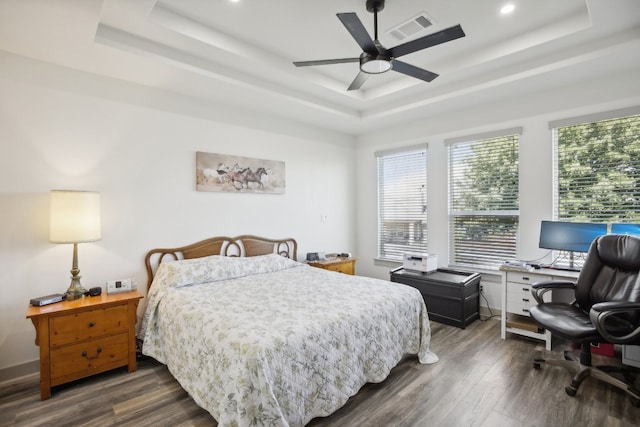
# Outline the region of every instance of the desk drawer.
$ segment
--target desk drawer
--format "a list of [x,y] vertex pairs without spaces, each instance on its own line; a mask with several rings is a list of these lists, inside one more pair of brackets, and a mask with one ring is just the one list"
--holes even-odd
[[128,333],[120,334],[64,347],[52,350],[50,354],[51,374],[51,385],[53,386],[61,384],[128,364]]
[[[507,312],[529,316],[529,309],[533,306],[538,304],[531,293],[531,286],[526,283],[509,282],[507,285],[507,291],[506,306]],[[552,294],[548,293],[543,296],[545,301],[550,301],[551,295]]]
[[81,312],[69,315],[54,317],[50,318],[50,344],[52,348],[114,333],[127,331],[128,327],[128,306],[123,304],[117,306]]
[[507,303],[519,304],[530,307],[537,304],[532,294],[527,290],[526,292],[521,290],[516,292],[509,292],[507,298]]
[[533,303],[529,302],[518,301],[508,300],[507,303],[507,312],[521,315],[525,316],[529,316],[529,310],[532,306],[536,305],[535,300]]
[[526,284],[530,284],[535,283],[541,281],[551,280],[552,278],[551,276],[547,275],[533,273],[523,272],[516,272],[510,271],[506,273],[507,275],[507,282],[519,283]]

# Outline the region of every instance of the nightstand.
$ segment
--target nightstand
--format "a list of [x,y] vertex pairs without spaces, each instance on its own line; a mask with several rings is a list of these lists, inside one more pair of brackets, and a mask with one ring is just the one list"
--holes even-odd
[[29,306],[26,317],[32,320],[36,331],[36,344],[40,349],[40,382],[41,400],[51,398],[51,387],[123,366],[128,366],[128,372],[134,372],[136,368],[135,325],[137,320],[136,311],[138,303],[142,296],[138,291],[124,293],[86,297],[71,301],[64,301],[40,307]]
[[331,259],[316,261],[308,262],[309,265],[315,267],[351,275],[355,275],[355,268],[356,258],[333,258]]

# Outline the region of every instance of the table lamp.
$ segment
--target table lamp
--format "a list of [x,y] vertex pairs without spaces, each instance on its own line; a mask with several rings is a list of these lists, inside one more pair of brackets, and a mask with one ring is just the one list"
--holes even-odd
[[100,240],[101,236],[100,217],[100,195],[96,192],[60,190],[51,190],[50,228],[50,242],[55,243],[73,243],[73,257],[71,273],[71,284],[66,293],[66,300],[72,300],[83,297],[85,291],[80,282],[80,271],[78,267],[77,244]]

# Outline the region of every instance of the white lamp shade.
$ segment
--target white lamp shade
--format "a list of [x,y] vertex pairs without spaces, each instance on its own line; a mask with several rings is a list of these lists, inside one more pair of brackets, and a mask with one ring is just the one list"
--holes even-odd
[[50,241],[54,243],[75,243],[88,242],[100,240],[101,236],[100,201],[100,194],[96,192],[61,190],[51,190],[51,197],[50,226]]

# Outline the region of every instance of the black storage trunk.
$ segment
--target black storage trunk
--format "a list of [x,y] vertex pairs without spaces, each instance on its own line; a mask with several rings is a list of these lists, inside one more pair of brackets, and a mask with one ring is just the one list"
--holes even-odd
[[468,325],[479,318],[479,302],[480,274],[464,272],[447,269],[439,269],[427,273],[404,269],[400,267],[390,271],[391,281],[409,285],[420,291],[426,304],[430,319],[436,321],[464,329]]

